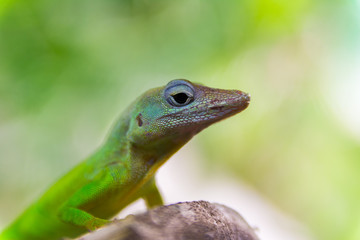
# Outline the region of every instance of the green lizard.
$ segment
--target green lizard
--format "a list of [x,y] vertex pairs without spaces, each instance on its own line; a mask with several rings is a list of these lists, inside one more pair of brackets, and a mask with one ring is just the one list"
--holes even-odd
[[0,236],[0,240],[43,240],[60,239],[64,237],[76,237],[89,230],[94,230],[108,223],[109,219],[129,204],[139,198],[143,198],[149,208],[159,205],[163,205],[163,201],[155,183],[154,176],[158,168],[172,155],[200,131],[212,124],[242,111],[248,106],[250,99],[249,95],[240,91],[215,89],[192,83],[186,80],[178,79],[169,82],[166,86],[152,89],[140,96],[121,116],[114,127],[105,143],[91,156],[81,163],[50,187],[40,199],[32,205],[9,226]]

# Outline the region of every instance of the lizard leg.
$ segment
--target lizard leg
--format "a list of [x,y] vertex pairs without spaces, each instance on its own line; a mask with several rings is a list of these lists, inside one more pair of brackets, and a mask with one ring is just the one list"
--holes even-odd
[[155,179],[153,178],[148,184],[146,193],[144,194],[143,198],[145,201],[148,208],[154,208],[152,207],[163,205],[164,203],[160,193],[156,185]]
[[91,182],[85,185],[71,196],[65,204],[59,209],[58,216],[63,222],[78,226],[84,227],[90,230],[94,230],[110,222],[110,221],[96,217],[87,211],[84,207],[89,204],[101,204],[101,197],[106,196],[106,192],[110,183],[112,179],[110,175],[104,174],[104,176],[98,176],[98,179],[94,180]]
[[62,221],[79,226],[81,226],[85,227],[89,230],[95,230],[100,227],[110,222],[111,221],[95,217],[89,213],[86,212],[80,209],[72,207],[66,207],[61,210],[61,211],[59,215]]

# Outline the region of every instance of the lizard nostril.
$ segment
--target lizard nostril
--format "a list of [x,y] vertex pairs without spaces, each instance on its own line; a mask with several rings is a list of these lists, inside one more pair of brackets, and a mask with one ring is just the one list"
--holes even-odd
[[213,106],[208,109],[215,110],[221,111],[224,107],[225,106],[223,106]]
[[248,102],[250,102],[251,98],[250,94],[248,94],[244,93],[244,99]]

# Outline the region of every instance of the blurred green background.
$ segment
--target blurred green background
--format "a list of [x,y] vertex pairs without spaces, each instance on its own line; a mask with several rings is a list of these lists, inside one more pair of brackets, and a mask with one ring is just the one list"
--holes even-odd
[[238,89],[251,93],[252,101],[248,109],[240,115],[208,129],[200,134],[198,147],[206,159],[200,162],[209,177],[217,168],[252,186],[266,198],[307,226],[317,239],[334,239],[360,240],[360,7],[360,1],[351,0],[187,0],[181,1],[159,0],[104,0],[100,1],[8,0],[0,0],[0,229],[8,223],[57,178],[92,152],[103,140],[113,122],[125,107],[142,92],[150,88],[163,85],[174,78],[184,78],[213,87]]

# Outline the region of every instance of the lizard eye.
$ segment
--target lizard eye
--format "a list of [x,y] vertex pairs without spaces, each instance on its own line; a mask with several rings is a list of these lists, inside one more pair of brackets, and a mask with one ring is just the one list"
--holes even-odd
[[194,99],[194,91],[190,86],[189,87],[187,82],[182,82],[184,81],[179,80],[179,84],[169,86],[165,91],[165,97],[168,103],[172,105],[173,106],[180,107],[185,106],[191,103]]
[[170,96],[170,101],[174,104],[172,105],[179,106],[183,106],[189,104],[193,99],[193,97],[187,95],[186,93],[182,92]]

